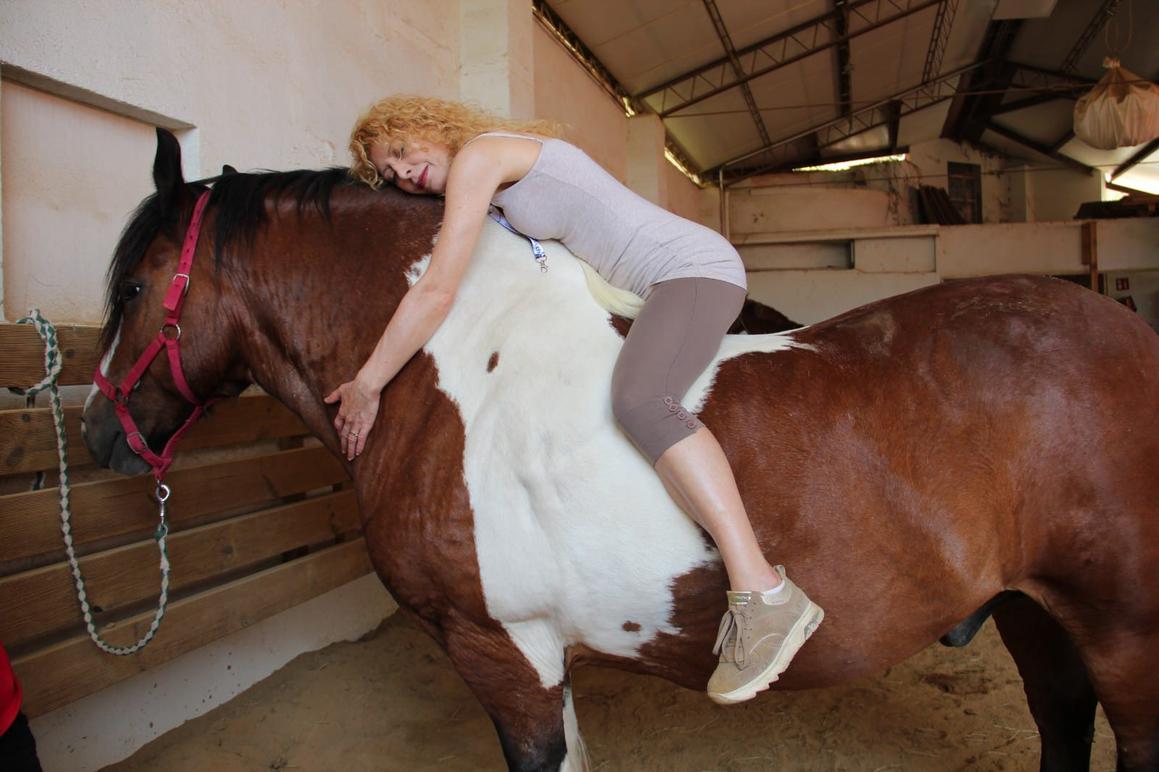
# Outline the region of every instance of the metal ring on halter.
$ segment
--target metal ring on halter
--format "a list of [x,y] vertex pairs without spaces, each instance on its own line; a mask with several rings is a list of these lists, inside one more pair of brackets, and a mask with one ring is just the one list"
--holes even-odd
[[155,489],[155,497],[159,502],[163,503],[167,501],[171,494],[171,490],[168,485],[162,483],[158,483]]
[[180,325],[174,322],[170,323],[167,322],[161,326],[160,331],[163,335],[167,329],[172,328],[176,330],[176,335],[172,338],[166,337],[167,340],[180,340],[182,333]]

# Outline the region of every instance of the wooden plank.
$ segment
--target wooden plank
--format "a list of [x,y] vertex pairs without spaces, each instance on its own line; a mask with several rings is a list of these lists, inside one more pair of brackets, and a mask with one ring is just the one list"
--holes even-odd
[[[0,386],[27,387],[40,381],[44,376],[44,344],[33,325],[0,324]],[[98,362],[96,348],[100,328],[88,326],[57,326],[57,335],[63,361],[62,371],[59,380],[61,386],[92,383],[92,374]]]
[[[204,515],[247,507],[341,482],[349,478],[341,462],[323,447],[290,450],[244,459],[174,470],[165,479],[174,492],[168,506],[171,526],[179,529],[183,523]],[[129,534],[150,535],[156,526],[157,506],[153,498],[153,479],[148,475],[112,479],[72,486],[73,540],[78,545]],[[0,496],[0,562],[48,554],[63,556],[59,522],[59,489],[51,489]]]
[[[181,441],[178,451],[296,436],[308,433],[307,428],[290,410],[268,395],[253,395],[214,404],[208,415],[198,422]],[[57,468],[58,462],[55,431],[51,408],[0,410],[0,474],[15,474]],[[78,466],[93,462],[82,440],[80,417],[83,407],[64,408],[70,466]]]
[[[172,593],[302,546],[318,544],[358,529],[359,519],[354,491],[341,491],[176,533],[167,541],[171,565],[171,589]],[[63,562],[0,579],[0,638],[10,649],[64,628],[83,631],[74,582],[67,563]],[[90,605],[100,623],[99,612],[115,612],[134,603],[155,600],[159,586],[158,553],[155,541],[150,539],[80,559]]]
[[[155,639],[135,656],[117,657],[103,653],[84,635],[14,660],[13,667],[24,688],[24,711],[31,716],[41,715],[108,686],[156,666],[362,576],[371,570],[363,539],[359,538],[172,603]],[[122,645],[136,640],[148,628],[153,613],[148,611],[102,631],[108,641]]]
[[1082,264],[1089,267],[1089,286],[1092,291],[1099,292],[1098,277],[1099,273],[1098,250],[1097,221],[1084,221],[1081,226],[1081,234],[1082,244],[1081,248]]

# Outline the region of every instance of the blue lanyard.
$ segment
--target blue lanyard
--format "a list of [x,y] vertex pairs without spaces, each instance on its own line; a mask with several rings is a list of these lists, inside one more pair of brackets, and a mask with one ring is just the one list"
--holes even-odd
[[539,265],[541,272],[547,272],[546,253],[539,241],[524,234],[515,229],[500,211],[495,207],[491,207],[488,213],[490,217],[511,233],[521,237],[525,239],[529,242],[534,258]]

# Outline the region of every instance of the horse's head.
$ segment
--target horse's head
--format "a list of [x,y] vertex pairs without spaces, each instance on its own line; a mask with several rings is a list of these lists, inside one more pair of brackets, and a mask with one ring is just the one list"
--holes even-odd
[[164,447],[199,405],[215,398],[237,394],[246,384],[245,369],[231,352],[232,326],[229,300],[221,295],[221,278],[215,270],[207,234],[197,239],[197,227],[190,227],[196,215],[200,216],[208,203],[208,187],[183,181],[179,143],[172,134],[160,129],[153,171],[156,192],[142,202],[123,232],[109,270],[106,320],[100,341],[103,355],[83,417],[85,442],[97,463],[131,475],[157,467],[156,455],[165,456]]

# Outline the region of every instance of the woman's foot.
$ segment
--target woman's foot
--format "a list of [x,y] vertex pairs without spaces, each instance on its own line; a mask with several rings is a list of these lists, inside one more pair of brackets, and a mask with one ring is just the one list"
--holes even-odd
[[709,681],[707,690],[710,698],[721,704],[733,704],[750,699],[776,681],[823,619],[824,611],[810,600],[793,582],[787,579],[783,566],[775,566],[784,583],[773,594],[757,592],[728,592],[729,608],[724,615],[713,651],[719,654],[719,664]]

